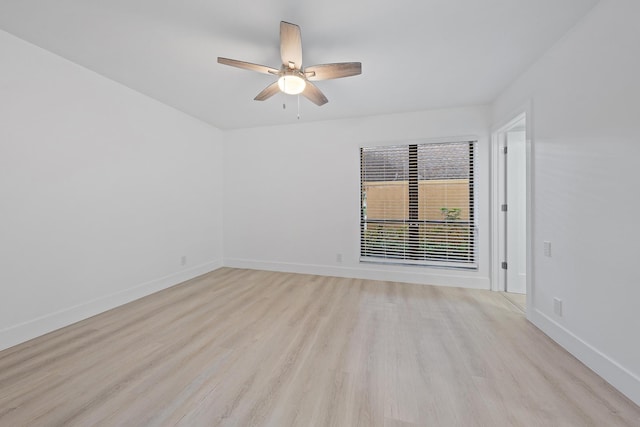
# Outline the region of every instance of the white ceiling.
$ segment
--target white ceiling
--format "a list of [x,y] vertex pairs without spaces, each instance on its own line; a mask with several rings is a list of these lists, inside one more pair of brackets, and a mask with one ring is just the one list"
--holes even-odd
[[284,20],[301,25],[303,45],[303,65],[360,60],[363,65],[363,75],[344,79],[316,82],[330,102],[320,108],[305,99],[300,100],[302,121],[320,120],[393,113],[489,103],[510,83],[559,39],[593,7],[598,0],[262,0],[207,1],[187,0],[0,0],[0,28],[30,42],[222,129],[291,123],[296,122],[297,96],[278,95],[264,102],[253,101],[254,96],[273,81],[273,77],[217,64],[218,55],[279,68],[279,21]]

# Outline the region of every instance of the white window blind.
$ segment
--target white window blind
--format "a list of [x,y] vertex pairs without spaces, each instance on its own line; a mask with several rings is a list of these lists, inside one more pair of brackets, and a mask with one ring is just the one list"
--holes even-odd
[[361,148],[361,260],[366,261],[476,268],[476,257],[474,179],[474,163],[475,141],[461,142],[416,144]]

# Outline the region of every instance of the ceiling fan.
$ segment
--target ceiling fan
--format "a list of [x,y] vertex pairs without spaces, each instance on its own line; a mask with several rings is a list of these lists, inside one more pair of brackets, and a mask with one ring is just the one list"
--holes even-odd
[[347,77],[361,74],[361,62],[336,63],[315,65],[302,68],[302,47],[300,26],[282,21],[280,25],[280,48],[282,64],[279,69],[257,64],[222,57],[218,57],[218,63],[277,76],[278,80],[265,88],[254,99],[260,101],[266,100],[281,91],[287,94],[301,94],[319,106],[326,104],[328,100],[324,94],[311,82],[316,81]]

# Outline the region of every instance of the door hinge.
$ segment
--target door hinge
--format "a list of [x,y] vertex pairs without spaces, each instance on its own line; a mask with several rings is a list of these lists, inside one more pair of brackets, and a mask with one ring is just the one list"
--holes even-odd
[[507,146],[504,146],[503,149],[503,154],[507,154]]
[[502,204],[501,207],[501,211],[503,212],[507,212],[507,204]]
[[501,264],[501,268],[506,270],[507,268],[507,262],[502,262]]

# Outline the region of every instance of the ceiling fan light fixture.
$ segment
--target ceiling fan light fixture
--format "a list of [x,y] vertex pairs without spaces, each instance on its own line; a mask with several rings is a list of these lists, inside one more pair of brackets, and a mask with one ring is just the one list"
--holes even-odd
[[305,79],[295,74],[283,74],[278,80],[278,86],[282,92],[291,95],[296,95],[302,93],[306,87],[306,83]]

